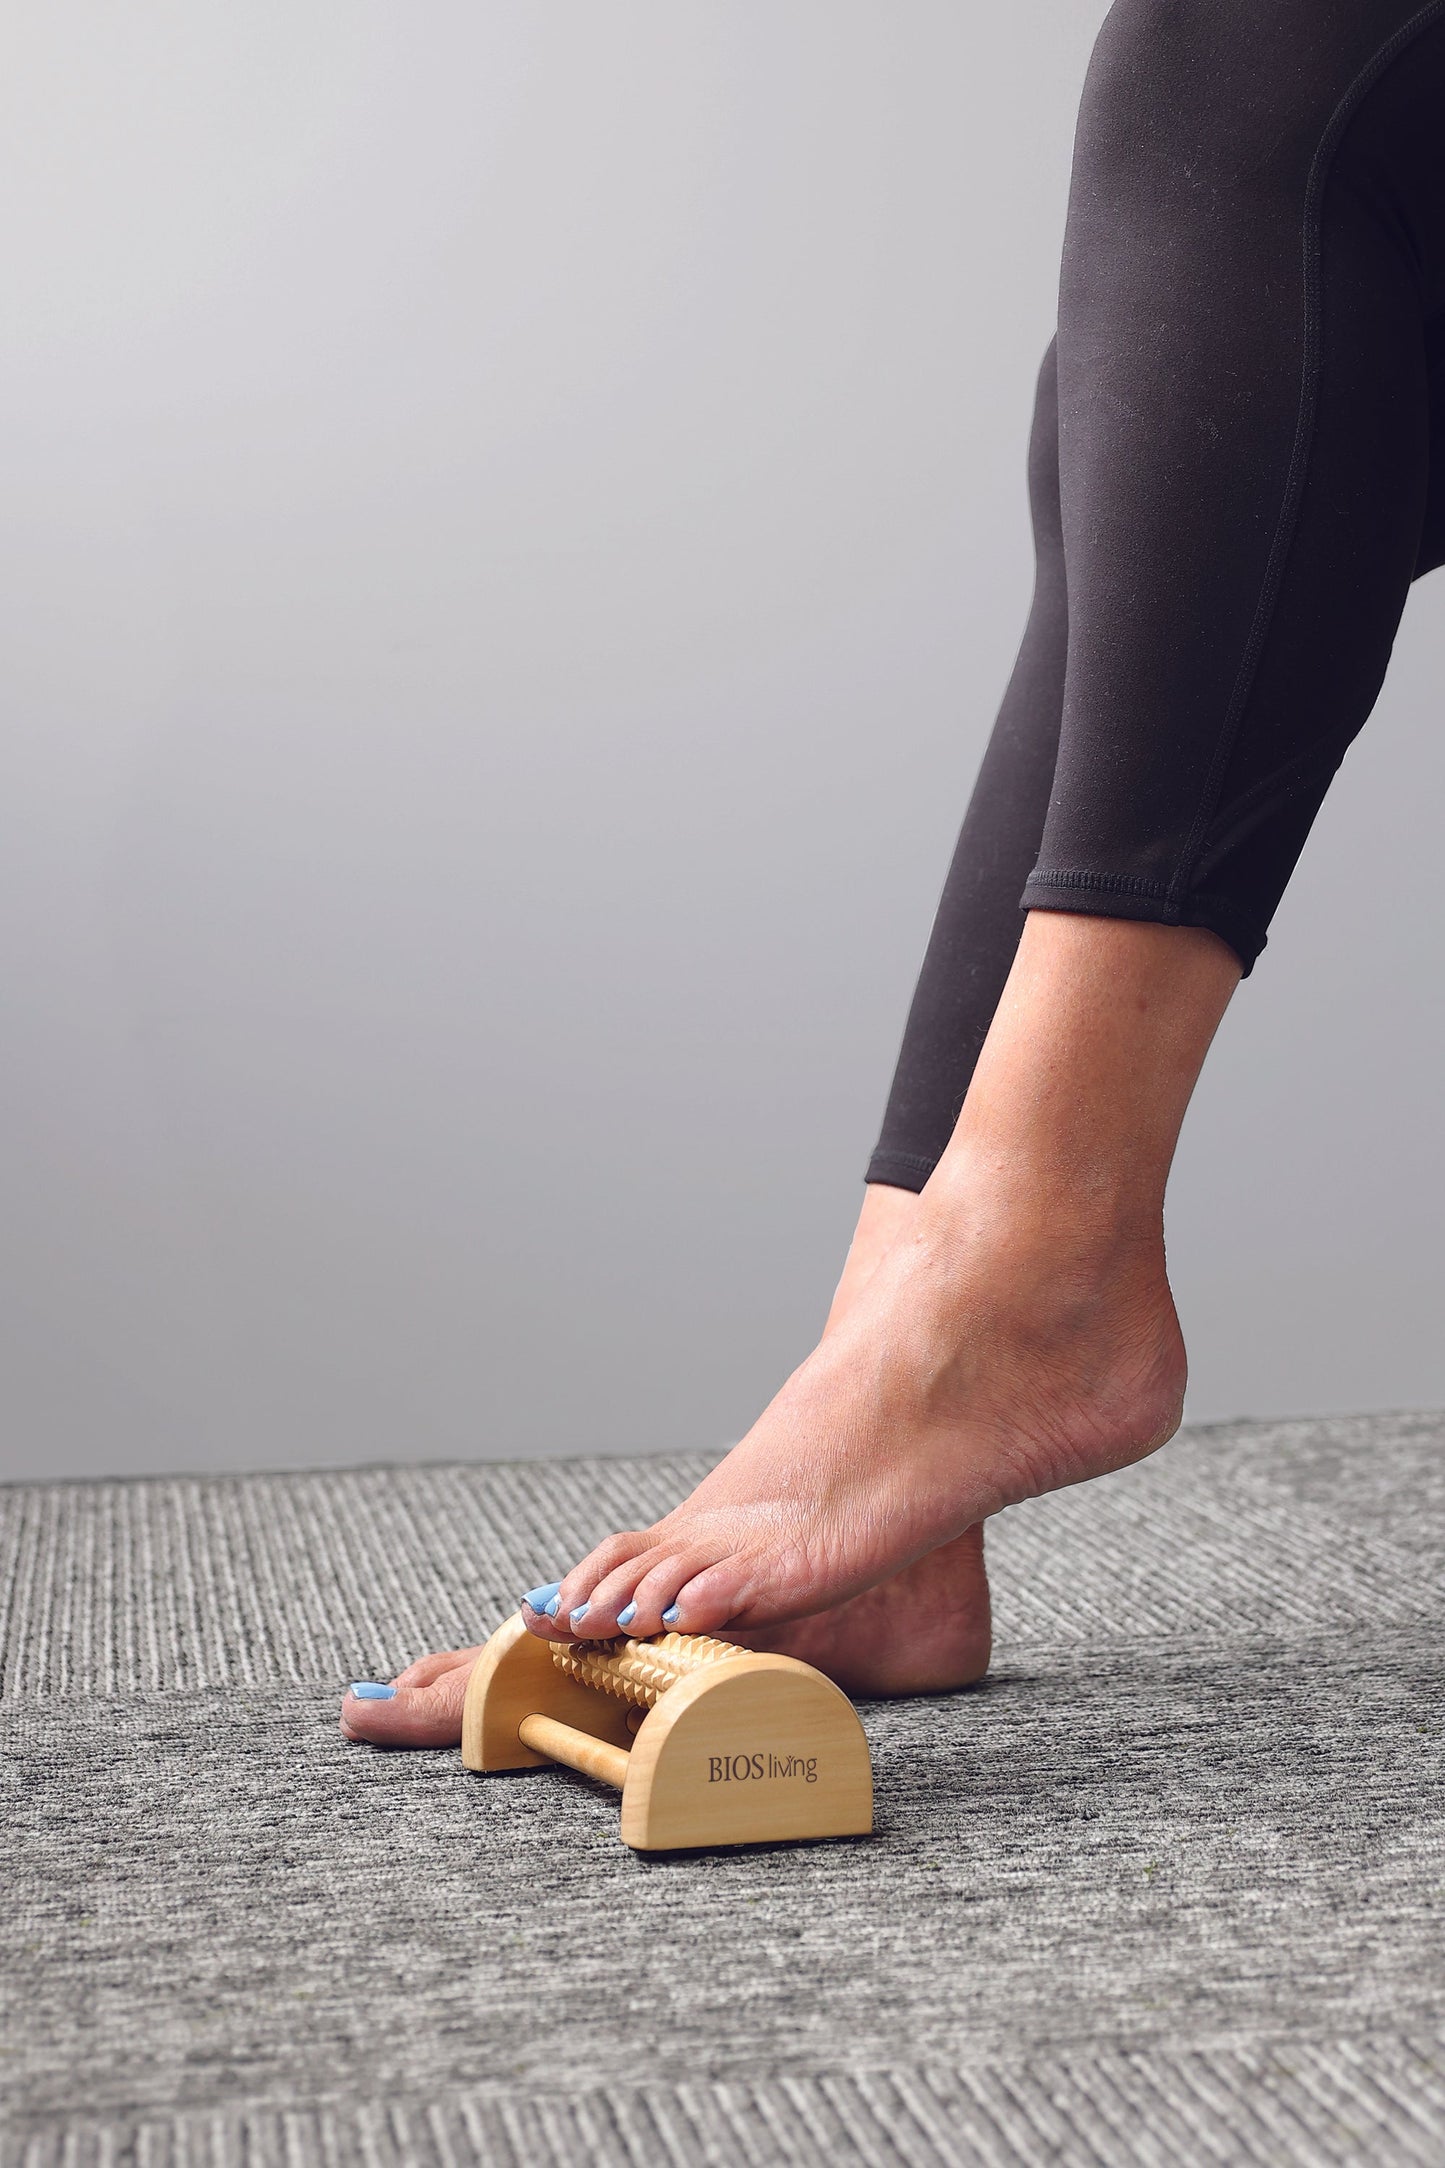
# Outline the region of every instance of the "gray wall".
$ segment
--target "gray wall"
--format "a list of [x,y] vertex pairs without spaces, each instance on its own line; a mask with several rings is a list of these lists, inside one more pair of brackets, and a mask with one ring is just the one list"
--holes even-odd
[[[413,10],[361,0],[151,0],[119,10],[57,0],[11,14],[0,132],[5,723],[0,741],[0,987],[3,991],[3,1473],[81,1472],[721,1445],[741,1432],[817,1331],[841,1259],[937,888],[1029,596],[1023,451],[1035,364],[1050,332],[1074,106],[1100,4],[965,8],[950,0],[445,0]],[[1442,595],[1416,595],[1389,693],[1326,812],[1264,962],[1236,1005],[1191,1119],[1170,1218],[1199,1416],[1445,1401],[1438,1281],[1441,904],[1432,849],[1445,797]]]

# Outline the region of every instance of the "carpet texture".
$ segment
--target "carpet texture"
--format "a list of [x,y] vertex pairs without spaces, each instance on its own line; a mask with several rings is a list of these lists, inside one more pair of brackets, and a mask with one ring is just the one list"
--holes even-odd
[[1445,1415],[1196,1428],[1138,1470],[1013,1511],[989,1530],[999,1638],[991,1679],[959,1696],[862,1707],[879,1786],[876,1838],[835,1845],[640,1859],[618,1843],[616,1797],[562,1771],[479,1781],[451,1754],[383,1754],[343,1743],[334,1726],[339,1684],[478,1637],[605,1529],[656,1516],[698,1475],[702,1462],[621,1460],[17,1487],[0,1492],[6,1894],[0,1978],[4,2168],[522,2164],[969,2163],[1445,2163]]

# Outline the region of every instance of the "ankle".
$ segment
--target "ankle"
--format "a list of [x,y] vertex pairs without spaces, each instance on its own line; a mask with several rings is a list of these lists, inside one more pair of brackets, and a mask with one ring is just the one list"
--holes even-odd
[[961,1236],[972,1246],[1049,1259],[1058,1274],[1113,1277],[1122,1269],[1163,1264],[1163,1183],[1146,1169],[1107,1155],[1094,1155],[1012,1140],[986,1140],[957,1133],[920,1199],[919,1235],[951,1245]]
[[980,1178],[961,1156],[938,1170],[923,1193],[919,1218],[880,1287],[886,1310],[869,1318],[870,1354],[899,1404],[931,1425],[994,1423],[1012,1442],[997,1501],[985,1510],[1124,1464],[1165,1441],[1180,1422],[1188,1364],[1167,1276],[1159,1217],[1042,1187],[1033,1169],[991,1168]]
[[984,1219],[1067,1253],[1108,1260],[1151,1253],[1161,1257],[1164,1190],[1186,1107],[1202,1060],[1239,974],[1238,960],[1214,937],[1190,930],[1037,911],[1029,913],[1019,951],[947,1150],[923,1197],[976,1226]]
[[824,1327],[824,1337],[837,1330],[855,1308],[863,1291],[895,1243],[912,1229],[917,1219],[920,1201],[918,1194],[885,1184],[868,1184],[850,1248]]

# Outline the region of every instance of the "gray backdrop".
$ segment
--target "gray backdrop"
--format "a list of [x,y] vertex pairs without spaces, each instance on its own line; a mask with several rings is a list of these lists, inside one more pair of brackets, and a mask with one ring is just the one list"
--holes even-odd
[[[151,0],[120,10],[57,0],[10,14],[0,105],[5,725],[0,739],[4,1473],[55,1473],[719,1446],[740,1433],[817,1332],[843,1252],[936,892],[1029,598],[1023,452],[1035,367],[1051,329],[1074,109],[1099,0],[969,9],[948,0],[441,0],[410,10],[366,0]],[[1445,588],[1416,593],[1387,695],[1326,810],[1263,963],[1236,1003],[1192,1114],[1171,1201],[1171,1245],[1194,1361],[1195,1416],[1445,1401],[1445,1336],[1438,1330],[1442,905],[1433,860],[1445,789]]]

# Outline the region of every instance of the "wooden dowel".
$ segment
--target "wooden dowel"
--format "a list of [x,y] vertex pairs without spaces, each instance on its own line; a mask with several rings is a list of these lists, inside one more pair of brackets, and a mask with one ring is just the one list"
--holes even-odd
[[621,1790],[626,1780],[630,1757],[627,1750],[598,1739],[571,1726],[543,1715],[532,1714],[523,1718],[518,1726],[518,1735],[523,1744],[535,1751]]

